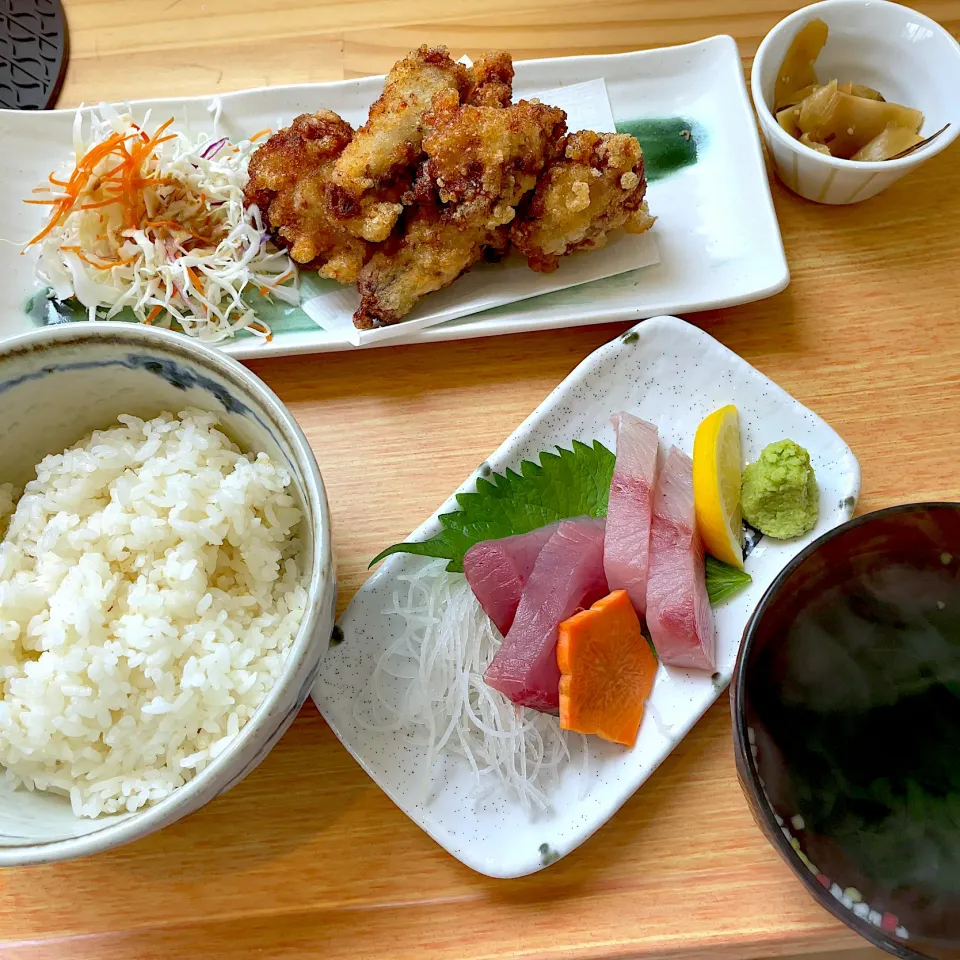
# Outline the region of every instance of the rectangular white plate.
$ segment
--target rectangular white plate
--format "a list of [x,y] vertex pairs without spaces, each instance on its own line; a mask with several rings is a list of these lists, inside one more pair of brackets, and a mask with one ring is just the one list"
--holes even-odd
[[[747,618],[777,573],[811,540],[851,517],[860,491],[860,466],[850,449],[826,423],[743,360],[701,330],[674,317],[658,317],[641,323],[584,360],[482,466],[500,473],[559,445],[598,440],[615,450],[611,414],[625,409],[658,425],[663,448],[674,442],[690,455],[696,427],[705,415],[730,402],[739,408],[744,457],[754,461],[767,443],[789,437],[809,450],[820,488],[820,520],[809,536],[791,541],[760,540],[745,562],[754,583],[716,608],[718,675],[660,667],[634,749],[627,750],[591,736],[586,781],[576,761],[567,768],[555,795],[553,812],[532,818],[515,803],[486,801],[479,807],[470,796],[474,781],[466,760],[450,760],[444,768],[445,778],[428,805],[421,801],[424,752],[411,747],[400,734],[366,732],[354,722],[353,702],[366,685],[382,651],[393,641],[399,618],[381,615],[391,602],[397,575],[413,570],[424,560],[406,555],[391,556],[356,595],[340,620],[345,639],[326,656],[313,696],[319,708],[343,744],[393,801],[443,847],[475,870],[499,878],[533,873],[574,849],[605,823],[650,775],[712,703],[730,679]],[[407,540],[423,540],[439,531],[438,514],[457,508],[453,496]],[[479,469],[457,492],[474,490]]]
[[[616,55],[544,59],[516,63],[515,95],[604,77],[618,125],[638,120],[684,118],[697,144],[697,162],[649,184],[650,211],[659,217],[654,232],[661,260],[657,265],[506,306],[399,337],[390,343],[429,342],[556,328],[728,306],[776,294],[788,284],[789,276],[737,45],[731,37],[719,36],[688,45]],[[0,238],[22,242],[38,230],[38,208],[21,203],[69,155],[73,110],[42,112],[0,111]],[[353,124],[361,124],[382,86],[382,76],[349,81],[268,88],[222,95],[222,130],[236,138],[288,124],[297,114],[325,107],[336,111]],[[325,332],[301,315],[277,326],[272,343],[249,336],[226,344],[223,349],[239,358],[356,349],[342,332]],[[22,307],[36,289],[34,252],[21,257],[17,246],[0,242],[0,282],[5,294],[0,314],[0,339],[24,332],[33,326]],[[136,102],[135,113],[152,107],[155,117],[173,116],[180,129],[213,130],[208,97]]]
[[[353,323],[353,316],[361,301],[356,287],[340,285],[316,298],[302,297],[301,309],[327,331],[344,333],[354,346],[365,346],[377,341],[407,337],[416,331],[532,298],[652,265],[659,261],[659,252],[653,231],[631,236],[620,231],[606,245],[601,256],[578,256],[564,259],[563,269],[548,273],[538,273],[529,269],[524,258],[514,253],[498,264],[480,263],[472,268],[454,284],[421,300],[402,322],[369,330],[358,330]],[[616,124],[604,79],[597,79],[536,92],[540,101],[565,110],[569,130],[589,129],[601,133],[616,132]]]

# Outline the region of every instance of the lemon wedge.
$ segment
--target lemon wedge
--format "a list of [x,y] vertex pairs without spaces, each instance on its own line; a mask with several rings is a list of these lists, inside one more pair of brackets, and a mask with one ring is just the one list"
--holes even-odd
[[743,569],[741,508],[740,504],[742,460],[738,412],[734,405],[726,405],[708,416],[700,423],[695,436],[693,458],[693,486],[697,523],[707,553],[724,562]]

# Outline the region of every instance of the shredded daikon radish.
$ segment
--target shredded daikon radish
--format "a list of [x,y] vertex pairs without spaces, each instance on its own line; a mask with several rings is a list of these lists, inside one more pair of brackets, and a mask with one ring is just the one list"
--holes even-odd
[[410,742],[425,750],[424,793],[428,796],[439,758],[446,752],[465,758],[473,774],[476,800],[494,796],[519,801],[529,812],[550,809],[550,793],[558,786],[561,768],[571,760],[571,750],[557,718],[515,705],[484,683],[483,673],[502,641],[462,575],[446,573],[443,561],[425,563],[414,573],[397,577],[404,587],[394,592],[392,606],[383,614],[403,619],[403,630],[382,654],[366,687],[353,706],[357,725],[375,731],[404,731],[411,736]]
[[272,332],[241,296],[248,288],[290,304],[299,304],[296,267],[285,252],[271,246],[257,206],[245,207],[244,192],[255,138],[234,143],[227,138],[202,135],[193,139],[170,128],[170,120],[151,133],[149,115],[138,125],[131,114],[102,103],[96,111],[77,110],[73,132],[73,154],[70,162],[27,202],[52,207],[47,226],[31,242],[40,245],[39,277],[60,301],[74,297],[86,308],[90,319],[112,318],[128,307],[141,322],[173,327],[207,342],[221,341],[244,329],[268,339]]

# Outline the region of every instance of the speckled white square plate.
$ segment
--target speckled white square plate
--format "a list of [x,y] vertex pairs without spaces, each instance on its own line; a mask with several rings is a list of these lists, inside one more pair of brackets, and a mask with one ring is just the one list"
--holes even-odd
[[[737,43],[725,35],[685,45],[612,55],[556,58],[516,62],[515,97],[603,77],[617,127],[629,131],[634,123],[670,119],[675,135],[695,142],[695,161],[670,172],[670,164],[654,171],[652,144],[648,142],[649,206],[658,219],[651,234],[659,250],[659,263],[573,288],[532,298],[365,346],[472,338],[716,308],[772,296],[787,286],[789,275]],[[37,207],[21,203],[64,160],[70,148],[74,110],[0,112],[0,240],[25,240],[36,232],[42,219]],[[299,113],[328,107],[358,125],[382,89],[382,76],[352,80],[241,91],[221,96],[221,132],[239,140],[259,130],[287,124]],[[223,350],[239,359],[357,349],[342,330],[323,330],[298,309],[284,316],[269,316],[275,337],[269,342],[247,334],[223,345]],[[0,242],[0,340],[34,328],[23,306],[39,288],[35,279],[36,251],[21,256],[18,246]],[[210,96],[137,102],[131,105],[137,117],[152,109],[154,118],[174,117],[179,130],[213,132]],[[321,281],[326,290],[340,289],[331,281]]]
[[[423,563],[423,559],[402,554],[389,558],[356,595],[340,620],[345,639],[328,654],[313,694],[316,703],[340,740],[395,803],[449,852],[479,872],[496,877],[516,877],[539,870],[585,841],[638,789],[712,703],[730,680],[746,620],[775,576],[809,541],[851,517],[860,491],[860,469],[854,454],[832,428],[750,365],[696,327],[674,317],[658,317],[641,323],[584,360],[482,466],[501,472],[556,446],[597,439],[615,450],[611,415],[623,408],[658,425],[662,445],[676,444],[690,455],[696,427],[705,415],[730,402],[739,408],[745,458],[754,461],[765,444],[788,437],[809,449],[820,488],[820,520],[808,537],[782,543],[763,538],[745,561],[753,585],[716,608],[718,675],[660,667],[635,747],[629,750],[590,736],[587,769],[575,761],[568,765],[553,796],[553,812],[530,816],[516,803],[485,800],[481,806],[471,797],[474,783],[468,763],[455,758],[444,764],[444,779],[427,804],[422,801],[424,752],[410,746],[402,735],[368,732],[354,722],[353,704],[369,678],[382,651],[394,640],[400,619],[381,614],[390,604],[397,576]],[[423,540],[439,531],[438,514],[457,508],[453,496],[407,540]],[[474,490],[478,471],[457,492]]]

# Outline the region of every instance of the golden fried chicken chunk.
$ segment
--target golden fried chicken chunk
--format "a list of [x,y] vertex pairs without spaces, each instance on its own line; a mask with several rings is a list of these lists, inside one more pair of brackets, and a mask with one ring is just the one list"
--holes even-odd
[[[499,204],[512,207],[536,185],[537,179],[557,153],[566,128],[564,110],[533,101],[523,101],[506,108],[458,105],[450,97],[438,98],[428,120],[429,129],[423,141],[429,175],[436,184],[442,203],[456,203],[483,198],[494,208]],[[511,211],[502,222],[508,222],[514,217]]]
[[392,67],[386,79],[383,93],[371,107],[367,123],[361,128],[337,160],[333,171],[330,201],[333,214],[344,222],[349,231],[369,241],[380,242],[388,237],[401,213],[400,195],[408,188],[420,156],[425,127],[424,117],[437,93],[453,93],[458,99],[468,92],[471,83],[466,68],[452,60],[446,48],[422,46]]
[[507,51],[493,51],[481,55],[468,72],[473,84],[469,92],[466,102],[475,106],[508,107],[512,100],[512,86],[514,75],[512,56]]
[[591,131],[580,131],[567,137],[562,155],[548,166],[527,206],[510,228],[511,243],[528,258],[528,265],[537,272],[551,272],[557,268],[560,257],[578,250],[592,250],[604,247],[611,231],[622,227],[628,233],[642,233],[651,227],[655,219],[649,213],[644,200],[646,188],[642,150],[634,137],[623,134],[598,134]]
[[247,203],[256,205],[278,244],[288,248],[293,259],[309,268],[318,269],[321,275],[345,283],[354,283],[367,257],[368,245],[331,217],[326,201],[327,189],[334,164],[354,135],[352,127],[332,111],[322,110],[316,113],[298,116],[289,127],[275,134],[254,153],[249,163],[249,178],[245,193]]
[[405,215],[401,239],[374,253],[357,280],[362,302],[353,320],[361,330],[401,321],[422,296],[449,285],[481,258],[485,249],[504,250],[506,225],[514,218],[517,204],[536,186],[537,178],[555,154],[565,132],[565,113],[560,109],[525,100],[507,108],[458,104],[453,94],[436,98],[427,122],[429,129],[422,143],[427,157],[411,193],[415,203]]
[[469,210],[444,211],[439,208],[419,208],[407,214],[408,222],[393,249],[389,243],[376,252],[361,272],[357,285],[362,302],[354,317],[354,324],[360,329],[369,329],[400,322],[423,296],[449,285],[480,259],[490,237],[485,220],[473,220]]

